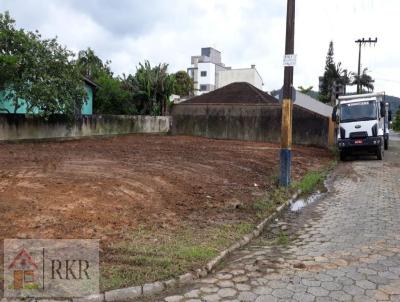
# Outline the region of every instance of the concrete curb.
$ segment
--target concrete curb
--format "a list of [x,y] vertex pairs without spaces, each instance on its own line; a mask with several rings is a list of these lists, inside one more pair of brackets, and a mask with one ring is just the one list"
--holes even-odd
[[238,249],[245,246],[252,240],[260,235],[264,228],[294,201],[299,196],[300,191],[296,193],[288,200],[277,208],[274,213],[269,216],[256,226],[252,232],[244,236],[238,241],[223,251],[217,256],[206,264],[204,268],[198,269],[194,272],[190,272],[169,280],[161,282],[159,281],[152,283],[145,284],[141,286],[131,287],[107,291],[103,294],[99,295],[91,296],[92,298],[73,299],[73,302],[110,302],[121,301],[146,297],[160,293],[168,289],[181,285],[187,284],[197,279],[202,278],[213,272],[217,265],[221,263],[225,258]]

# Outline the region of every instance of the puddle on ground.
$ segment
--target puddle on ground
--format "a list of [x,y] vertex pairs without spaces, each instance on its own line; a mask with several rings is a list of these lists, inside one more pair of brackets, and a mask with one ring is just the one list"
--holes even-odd
[[306,199],[299,199],[291,203],[290,210],[290,211],[295,212],[299,211],[305,207],[313,203],[319,199],[323,194],[319,191],[317,191],[317,192],[313,194]]

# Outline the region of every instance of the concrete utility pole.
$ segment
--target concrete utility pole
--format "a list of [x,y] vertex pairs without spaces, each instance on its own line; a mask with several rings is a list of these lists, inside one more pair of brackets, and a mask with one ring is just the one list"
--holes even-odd
[[367,39],[362,38],[355,41],[355,43],[358,43],[359,45],[359,49],[358,68],[358,76],[357,89],[357,93],[359,94],[362,92],[361,89],[361,50],[362,45],[366,45],[368,42],[371,46],[371,44],[376,44],[378,40],[376,37],[373,41],[371,38]]
[[[280,164],[280,181],[281,185],[286,187],[290,185],[291,179],[291,160],[292,156],[291,152],[292,138],[292,107],[293,109],[292,95],[293,77],[294,63],[285,64],[284,73],[284,84],[283,91],[282,112],[281,139]],[[294,57],[294,44],[295,22],[295,0],[287,0],[287,14],[286,35],[285,56],[285,60],[292,55]]]

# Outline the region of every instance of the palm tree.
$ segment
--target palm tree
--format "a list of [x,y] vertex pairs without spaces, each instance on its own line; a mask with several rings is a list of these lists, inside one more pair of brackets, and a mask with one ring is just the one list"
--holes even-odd
[[152,67],[147,60],[144,64],[140,63],[134,78],[132,80],[132,84],[136,97],[142,100],[143,106],[143,113],[154,115],[166,114],[167,106],[170,97],[173,92],[175,82],[173,76],[168,74],[167,70],[168,68],[168,64],[159,64],[158,66]]
[[307,95],[312,91],[313,87],[314,86],[310,86],[306,88],[302,86],[298,86],[298,88],[300,91],[302,93]]
[[369,68],[364,68],[362,73],[359,78],[358,73],[352,72],[351,75],[352,78],[351,85],[355,85],[360,84],[362,90],[363,86],[369,92],[374,91],[374,85],[373,83],[375,82],[372,77],[368,74],[367,75],[368,69]]
[[341,62],[339,62],[336,66],[336,83],[339,84],[343,85],[345,86],[350,85],[351,81],[350,75],[347,69],[343,69],[341,65]]

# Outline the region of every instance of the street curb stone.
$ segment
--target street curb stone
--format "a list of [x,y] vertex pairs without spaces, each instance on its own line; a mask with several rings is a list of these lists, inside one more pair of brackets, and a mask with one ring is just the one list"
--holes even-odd
[[165,289],[166,285],[161,282],[153,282],[155,283],[151,283],[145,284],[143,285],[142,294],[144,296],[156,294],[161,292]]
[[91,295],[86,297],[80,298],[73,298],[72,301],[75,302],[101,302],[105,300],[104,295],[104,293],[100,294]]
[[131,287],[107,291],[104,293],[104,297],[105,301],[122,301],[130,299],[134,299],[143,296],[143,290],[142,286],[138,286],[134,287]]

